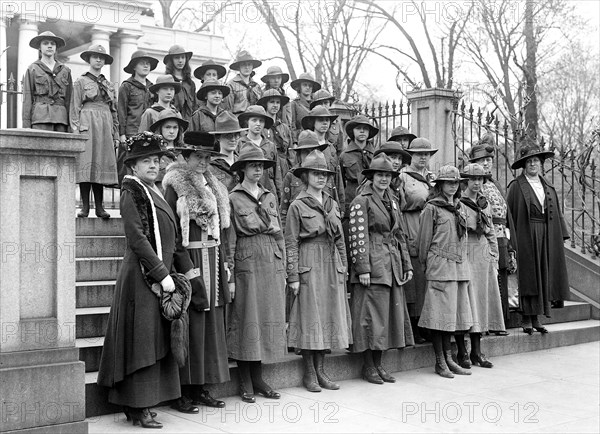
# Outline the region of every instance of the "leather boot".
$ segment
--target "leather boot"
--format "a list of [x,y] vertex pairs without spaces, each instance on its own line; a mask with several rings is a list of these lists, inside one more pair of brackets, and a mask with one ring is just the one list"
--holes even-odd
[[321,388],[318,383],[313,358],[313,352],[309,350],[302,351],[303,364],[304,370],[303,383],[306,389],[311,392],[321,392]]
[[454,378],[454,374],[450,371],[446,363],[445,359],[443,355],[436,355],[436,359],[435,370],[436,374],[437,374],[445,378]]
[[314,351],[314,363],[316,375],[319,384],[322,388],[330,390],[337,390],[341,387],[337,383],[333,382],[324,371],[324,360],[325,356],[324,351]]
[[[91,183],[80,183],[80,192],[82,203],[82,208],[80,212],[78,212],[77,217],[83,218],[88,217],[90,209],[90,197]],[[130,420],[130,418],[127,419]]]
[[452,356],[452,352],[450,351],[445,351],[444,353],[445,355],[446,363],[451,372],[455,374],[462,375],[472,375],[471,371],[463,368],[453,361]]
[[92,188],[94,194],[95,206],[95,212],[97,217],[104,219],[110,219],[110,214],[104,209],[103,204],[103,185],[99,184],[93,183]]
[[246,361],[237,361],[238,366],[239,380],[239,391],[242,401],[249,403],[253,403],[256,402],[250,371],[250,362]]

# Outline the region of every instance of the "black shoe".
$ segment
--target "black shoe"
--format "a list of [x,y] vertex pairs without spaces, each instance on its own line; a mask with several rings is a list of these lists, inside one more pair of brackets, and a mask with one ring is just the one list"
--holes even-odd
[[554,308],[564,308],[564,301],[562,300],[556,300],[551,302],[551,307]]
[[379,377],[385,382],[391,383],[395,383],[396,381],[395,377],[394,377],[385,371],[385,369],[381,366],[377,366],[379,367],[376,367]]
[[[416,337],[414,339],[415,344],[418,345],[426,343],[427,341],[426,339],[420,336]],[[401,349],[400,347],[399,349]]]
[[211,396],[207,390],[203,390],[199,395],[197,395],[193,402],[193,405],[201,405],[216,408],[221,408],[225,407],[225,402],[220,400],[215,399]]
[[523,327],[523,332],[529,335],[532,335],[533,333],[533,328],[529,327]]
[[97,217],[103,219],[110,219],[110,214],[103,209],[97,209],[96,212],[95,211]]
[[380,385],[384,384],[384,383],[383,379],[379,376],[378,370],[374,367],[368,367],[364,366],[362,371],[362,375],[363,379],[373,384],[380,384]]
[[256,402],[255,395],[248,392],[242,391],[240,389],[240,396],[243,402],[250,403],[254,403]]
[[88,217],[89,213],[89,208],[82,208],[82,209],[79,213],[78,211],[77,217],[84,218]]
[[493,363],[486,359],[484,354],[480,354],[478,355],[471,353],[470,358],[471,361],[474,366],[479,366],[485,368],[491,368],[493,367]]
[[264,390],[255,386],[254,385],[255,392],[267,398],[272,399],[280,399],[281,397],[280,393],[277,392],[271,389],[269,390]]
[[550,332],[543,326],[541,325],[539,326],[535,326],[533,327],[534,329],[542,334],[546,334]]
[[497,336],[507,336],[511,334],[507,331],[494,331],[491,333],[493,333]]
[[[123,409],[123,411],[126,417],[126,420],[129,421],[131,420],[131,409],[127,406],[126,405]],[[157,416],[157,413],[152,411],[149,411],[151,417],[154,418]]]
[[454,361],[460,366],[465,369],[471,369],[471,362],[469,359],[469,355],[465,353],[466,354],[457,354],[456,357],[454,355],[452,356]]
[[150,410],[146,408],[139,410],[130,410],[130,415],[134,426],[140,425],[144,428],[160,429],[164,426],[155,420],[153,418],[150,414]]
[[191,414],[199,414],[199,408],[192,405],[192,401],[185,397],[181,397],[174,401],[170,407],[182,413]]

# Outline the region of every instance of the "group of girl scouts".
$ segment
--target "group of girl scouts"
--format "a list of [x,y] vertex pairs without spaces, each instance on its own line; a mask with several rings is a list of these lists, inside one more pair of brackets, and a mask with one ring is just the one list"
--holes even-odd
[[[263,377],[263,364],[281,360],[289,347],[303,358],[303,384],[311,393],[341,388],[327,373],[325,355],[340,348],[362,354],[362,378],[373,384],[397,381],[384,367],[383,351],[431,341],[435,352],[435,372],[444,378],[471,374],[471,364],[493,367],[481,351],[480,338],[486,332],[505,334],[506,310],[497,277],[500,257],[507,245],[498,241],[507,227],[507,208],[502,194],[493,188],[487,159],[495,154],[485,143],[473,146],[473,159],[461,172],[453,166],[442,166],[435,177],[428,169],[430,157],[438,151],[426,138],[417,138],[404,127],[395,128],[388,140],[376,148],[373,139],[380,131],[367,116],[357,115],[344,125],[329,109],[335,98],[306,72],[290,84],[299,96],[291,102],[284,90],[290,76],[278,67],[270,67],[259,83],[253,79],[261,62],[243,50],[229,68],[237,73],[226,85],[220,82],[228,70],[210,59],[192,72],[201,83],[197,90],[189,63],[193,53],[176,44],[163,59],[165,71],[153,85],[146,77],[160,62],[144,51],[136,51],[124,70],[132,75],[116,90],[100,72],[114,60],[101,45],[93,45],[80,55],[91,67],[72,84],[68,68],[53,60],[57,49],[65,44],[61,38],[45,31],[30,42],[42,55],[29,69],[24,80],[30,99],[24,106],[25,127],[88,134],[88,144],[79,161],[78,179],[84,204],[78,216],[88,217],[90,192],[94,192],[96,216],[109,219],[102,203],[102,186],[121,185],[121,212],[128,244],[123,267],[118,276],[97,382],[109,388],[109,402],[123,406],[128,419],[147,428],[162,428],[150,407],[171,399],[178,412],[198,413],[198,405],[223,407],[225,403],[212,397],[205,385],[230,381],[228,358],[238,363],[240,397],[244,402],[255,403],[257,394],[270,399],[281,398]],[[183,303],[181,319],[171,322],[158,312],[165,294],[185,294],[175,272],[185,275],[191,286],[191,298]],[[177,339],[182,318],[189,345]],[[452,355],[450,337],[454,336],[459,354]],[[470,335],[470,354],[465,343],[465,333]]]

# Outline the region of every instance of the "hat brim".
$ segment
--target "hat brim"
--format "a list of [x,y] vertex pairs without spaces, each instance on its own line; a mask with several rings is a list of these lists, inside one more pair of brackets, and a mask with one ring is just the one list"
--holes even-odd
[[181,84],[176,82],[170,83],[172,82],[164,82],[166,83],[161,83],[155,84],[149,87],[149,91],[152,93],[156,94],[159,89],[163,87],[173,87],[175,90],[175,94],[179,93],[181,90]]
[[105,58],[105,65],[110,65],[113,63],[114,59],[113,57],[106,53],[99,52],[95,51],[85,51],[80,54],[81,59],[85,61],[86,63],[90,63],[90,59],[91,55],[97,55],[101,56]]
[[253,64],[253,68],[257,68],[261,66],[263,62],[255,59],[250,59],[248,60],[243,60],[237,61],[231,64],[229,68],[233,70],[239,71],[239,66],[243,63],[250,62]]
[[450,182],[458,182],[467,180],[467,178],[460,177],[458,178],[438,178],[430,181],[430,183],[434,184],[437,182],[447,181]]
[[248,130],[248,128],[239,128],[239,129],[223,131],[212,131],[208,132],[208,134],[215,135],[222,135],[227,134],[238,133],[243,132]]
[[238,117],[239,122],[241,123],[246,121],[250,118],[255,117],[263,118],[265,121],[265,129],[269,129],[273,126],[274,122],[273,118],[267,115],[264,115],[256,113],[244,112],[245,113],[241,113]]
[[316,168],[306,167],[298,167],[290,170],[294,176],[298,177],[299,178],[302,173],[310,171],[315,171],[325,173],[328,175],[335,175],[335,172],[327,169]]
[[396,141],[399,139],[407,137],[409,141],[411,141],[417,138],[417,136],[411,133],[407,133],[409,134],[400,134],[392,136],[388,138],[388,141]]
[[223,94],[223,98],[227,97],[230,93],[232,89],[228,86],[224,85],[211,85],[203,88],[202,87],[198,90],[196,95],[199,100],[203,101],[206,96],[206,94],[212,90],[221,90],[222,94]]
[[521,158],[513,163],[510,168],[514,170],[516,169],[523,168],[525,165],[526,160],[532,157],[536,156],[543,160],[547,158],[553,158],[554,156],[554,152],[548,151],[543,151],[539,152],[533,153]]
[[167,54],[163,59],[163,63],[166,65],[168,59],[175,56],[182,55],[182,54],[186,56],[186,61],[190,62],[189,61],[193,55],[193,52],[182,52],[184,53],[179,53]]
[[309,146],[303,145],[298,145],[298,146],[294,148],[290,147],[288,150],[294,151],[311,150],[318,150],[322,152],[329,147],[329,143],[324,143],[326,144],[319,144],[314,146],[312,145],[307,145]]
[[220,79],[223,78],[226,74],[226,68],[221,65],[214,64],[210,65],[204,65],[199,67],[194,70],[193,75],[198,79],[203,80],[203,76],[208,70],[213,69],[217,72],[217,76],[219,80]]
[[362,122],[348,121],[345,126],[345,131],[347,135],[353,139],[354,139],[354,134],[352,130],[359,125],[366,125],[370,130],[369,135],[367,139],[368,140],[374,137],[378,134],[380,130],[376,127],[370,124]]
[[311,120],[322,119],[329,119],[332,124],[338,117],[337,115],[323,116],[313,116],[307,115],[303,118],[302,119],[301,124],[303,129],[309,129],[310,126],[309,123]]
[[246,164],[246,163],[257,162],[263,163],[263,166],[265,169],[273,167],[276,163],[275,161],[265,158],[263,159],[259,159],[239,160],[237,161],[232,164],[230,170],[235,172],[239,170],[242,166]]
[[257,102],[257,104],[263,106],[266,110],[266,106],[269,100],[273,98],[279,98],[281,102],[281,107],[283,107],[289,103],[290,99],[290,98],[284,95],[272,95],[274,96],[269,96],[260,98]]
[[226,155],[221,153],[217,151],[205,149],[195,149],[185,148],[179,147],[181,148],[174,148],[179,151],[183,157],[187,159],[192,153],[199,152],[208,154],[212,157],[226,157]]
[[175,116],[171,116],[173,117],[170,117],[158,120],[149,126],[150,130],[151,131],[156,133],[156,130],[165,122],[170,120],[174,120],[178,122],[179,126],[183,131],[187,130],[188,126],[189,126],[189,122],[183,119],[179,118]]
[[461,172],[460,175],[464,180],[467,180],[471,178],[475,178],[480,177],[484,179],[484,181],[490,180],[492,179],[492,175],[491,174],[473,175]]
[[306,79],[302,78],[303,79],[299,79],[293,80],[290,84],[290,86],[297,92],[299,92],[299,88],[301,83],[304,82],[311,83],[313,86],[312,91],[313,93],[322,88],[321,84],[313,80]]
[[391,170],[375,169],[364,169],[361,173],[364,177],[368,177],[378,172],[381,173],[390,173],[392,174],[392,178],[397,178],[400,174],[400,172]]
[[128,156],[126,155],[123,160],[124,163],[126,163],[137,160],[137,159],[155,155],[159,157],[159,158],[163,156],[168,151],[164,150],[166,151],[150,152],[144,152],[137,154]]
[[410,154],[404,150],[391,150],[379,149],[373,154],[373,158],[374,157],[382,153],[383,153],[389,156],[389,155],[393,155],[397,154],[402,156],[402,162],[406,164],[410,163],[412,158],[411,154]]
[[288,82],[290,77],[289,78],[289,74],[285,73],[279,73],[275,74],[267,74],[261,78],[261,81],[266,84],[268,84],[270,78],[273,77],[281,76],[282,78],[282,85]]
[[434,148],[430,149],[411,149],[409,148],[405,151],[412,155],[413,154],[424,153],[428,153],[431,155],[433,155],[438,152],[439,149]]
[[469,158],[468,162],[469,161],[471,163],[476,162],[479,160],[490,157],[494,159],[495,157],[495,155],[493,154],[487,154],[485,155],[481,155],[473,158]]
[[332,104],[335,100],[335,97],[332,96],[332,97],[323,98],[311,101],[309,107],[311,110],[315,107],[321,104],[326,101],[330,101]]
[[155,58],[148,56],[141,56],[143,57],[138,57],[130,60],[130,61],[127,66],[123,68],[124,72],[131,74],[133,74],[135,69],[135,65],[141,60],[148,60],[150,64],[150,71],[154,70],[157,66],[159,61]]
[[54,41],[57,47],[57,49],[64,47],[66,44],[64,39],[60,37],[56,36],[45,36],[47,35],[39,36],[39,35],[33,38],[32,38],[29,44],[31,48],[39,49],[42,41],[45,40],[49,40]]

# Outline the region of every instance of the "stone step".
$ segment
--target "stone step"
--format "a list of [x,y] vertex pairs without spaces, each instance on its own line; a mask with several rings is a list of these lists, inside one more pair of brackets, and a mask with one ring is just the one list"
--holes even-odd
[[86,235],[84,236],[76,236],[76,258],[91,257],[123,257],[127,246],[127,241],[125,235],[105,235],[95,236]]
[[[564,301],[564,308],[551,310],[551,318],[539,317],[540,321],[544,324],[551,324],[575,321],[586,320],[591,318],[591,307],[588,303],[576,301]],[[509,328],[519,327],[522,318],[517,312],[511,311],[507,327]]]
[[76,308],[104,307],[111,306],[115,288],[115,280],[108,280],[104,281],[90,281],[76,282]]
[[123,259],[123,257],[105,257],[99,258],[89,257],[76,258],[76,281],[104,281],[116,279],[119,270]]
[[108,322],[108,318],[110,310],[110,307],[90,307],[86,308],[76,308],[76,338],[95,338],[105,335]]
[[[510,336],[485,336],[482,340],[482,351],[491,359],[503,355],[541,350],[555,347],[573,345],[600,340],[600,320],[589,320],[552,324],[548,325],[549,334],[543,335],[537,332],[530,336],[523,333],[518,329],[509,329]],[[389,372],[395,372],[430,367],[432,372],[434,359],[433,349],[430,343],[398,350],[389,350],[384,353],[383,363]],[[264,365],[264,374],[266,382],[276,389],[302,386],[302,358],[289,352],[281,362]],[[352,354],[342,350],[336,350],[326,357],[326,371],[333,380],[344,380],[361,377],[362,357],[358,354]],[[120,408],[108,403],[107,396],[108,389],[95,385],[96,374],[89,371],[86,375],[86,417],[121,412]],[[232,396],[238,394],[237,366],[230,364],[230,375],[232,380],[227,383],[207,386],[214,397]]]
[[102,349],[104,342],[104,336],[99,337],[80,338],[76,339],[76,347],[79,348],[79,360],[85,362],[85,372],[94,372],[98,370]]
[[76,236],[123,236],[124,232],[122,219],[119,217],[113,217],[107,220],[102,219],[91,216],[87,218],[76,218]]

